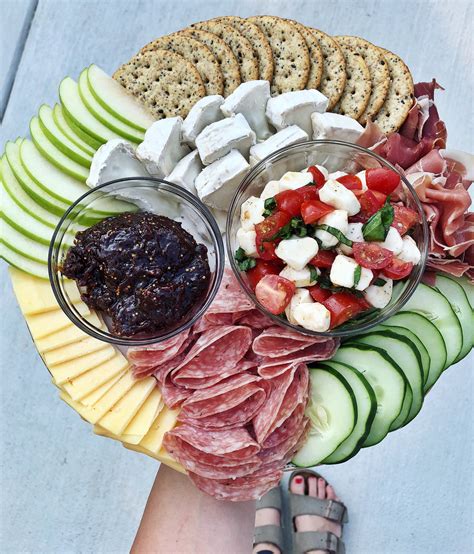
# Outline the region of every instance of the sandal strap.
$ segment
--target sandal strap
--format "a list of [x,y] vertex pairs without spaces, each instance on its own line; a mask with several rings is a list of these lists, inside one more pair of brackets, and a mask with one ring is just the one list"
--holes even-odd
[[255,528],[254,535],[254,540],[253,542],[254,546],[263,543],[270,543],[279,548],[280,552],[284,552],[284,541],[283,536],[282,527],[277,525],[263,525]]
[[305,554],[313,550],[321,550],[326,552],[329,554],[345,554],[345,547],[343,541],[333,533],[329,532],[295,532],[294,535],[293,554]]
[[277,509],[281,514],[282,508],[282,499],[281,490],[279,486],[269,490],[261,499],[257,501],[256,508],[257,510],[265,508],[272,508]]
[[335,500],[325,499],[320,499],[310,496],[291,493],[289,496],[291,516],[293,518],[302,515],[314,515],[322,517],[341,524],[348,522],[348,516],[346,508],[344,504]]

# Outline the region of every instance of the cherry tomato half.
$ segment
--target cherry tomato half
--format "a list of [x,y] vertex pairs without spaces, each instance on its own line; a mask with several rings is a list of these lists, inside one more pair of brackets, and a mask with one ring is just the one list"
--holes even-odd
[[394,219],[391,225],[396,228],[400,235],[404,235],[408,230],[416,224],[419,220],[417,212],[409,208],[402,206],[393,205],[394,213]]
[[329,290],[321,288],[319,285],[315,285],[310,287],[309,286],[308,291],[309,291],[311,296],[315,302],[319,302],[321,303],[331,296],[332,293]]
[[283,211],[277,211],[268,217],[263,221],[255,225],[256,237],[256,244],[258,256],[265,260],[277,260],[278,258],[275,253],[275,248],[281,239],[272,239],[280,229],[290,222],[291,216]]
[[304,202],[301,206],[301,213],[304,223],[308,225],[314,223],[321,218],[330,212],[334,211],[334,207],[328,205],[318,200],[309,200],[311,201]]
[[356,215],[354,220],[351,219],[351,223],[356,220],[360,222],[364,222],[371,216],[379,210],[384,204],[387,196],[377,191],[367,190],[361,194],[357,194],[359,202],[361,206],[360,212]]
[[282,313],[288,305],[294,293],[296,288],[294,283],[278,275],[265,275],[258,283],[255,290],[256,297],[260,304],[273,314],[278,315]]
[[393,259],[389,266],[384,268],[383,273],[385,276],[394,280],[399,280],[404,278],[408,276],[411,272],[413,268],[413,263],[404,261],[396,258]]
[[329,250],[319,250],[316,256],[312,258],[309,262],[309,264],[314,266],[318,268],[325,268],[329,269],[332,265],[337,254],[336,252]]
[[400,176],[392,170],[385,168],[374,168],[366,170],[366,181],[368,189],[389,195],[397,188],[400,183]]
[[298,188],[297,191],[301,198],[301,203],[304,202],[311,200],[319,200],[319,189],[317,186],[311,185],[305,185],[305,186]]
[[274,199],[278,210],[284,212],[288,214],[292,217],[300,216],[300,207],[302,202],[302,198],[298,191],[294,190],[286,190],[275,195]]
[[373,242],[369,243],[365,242],[353,242],[353,255],[356,262],[363,267],[370,269],[380,270],[389,266],[393,258],[393,253],[389,250],[384,248]]
[[282,269],[282,264],[280,264],[260,259],[256,259],[256,266],[248,271],[246,273],[250,286],[254,291],[259,281],[266,275],[275,275],[279,274]]
[[349,174],[348,175],[342,176],[337,178],[337,181],[344,185],[346,189],[353,190],[362,190],[362,182],[360,178],[358,176]]
[[359,314],[364,309],[358,298],[354,294],[343,292],[333,293],[329,298],[322,302],[329,311],[331,315],[331,329],[338,326]]
[[313,181],[318,187],[322,187],[325,183],[326,179],[323,173],[315,166],[310,166],[307,171],[307,172],[311,173],[312,177],[313,177]]

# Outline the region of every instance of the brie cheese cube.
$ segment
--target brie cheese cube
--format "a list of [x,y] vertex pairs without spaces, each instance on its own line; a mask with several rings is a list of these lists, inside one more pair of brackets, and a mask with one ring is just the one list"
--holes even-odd
[[220,109],[225,99],[220,95],[211,95],[203,98],[196,102],[189,112],[183,123],[182,130],[182,135],[183,141],[194,147],[196,138],[202,131],[207,126],[220,120],[224,117]]
[[[346,210],[334,210],[334,211],[322,217],[318,222],[318,224],[324,224],[335,228],[341,231],[345,236],[348,229],[348,215]],[[338,244],[338,239],[326,231],[318,229],[315,234],[317,238],[321,241],[323,247],[326,248],[332,247]]]
[[314,302],[307,288],[300,288],[296,290],[291,299],[290,302],[285,310],[285,314],[287,318],[290,323],[296,325],[298,324],[294,318],[293,313],[296,307],[301,304],[311,304]]
[[177,163],[191,150],[188,146],[181,144],[181,132],[183,121],[181,117],[173,117],[164,119],[157,121],[150,126],[145,133],[144,141],[137,148],[137,156],[144,164],[147,170],[150,174],[159,178],[163,178],[171,173]]
[[256,137],[242,113],[237,115],[211,124],[205,128],[197,137],[195,143],[202,161],[204,165],[208,165],[225,156],[232,150],[238,150],[243,156],[248,157],[250,148],[256,141]]
[[387,306],[390,301],[392,297],[393,285],[393,280],[385,277],[386,283],[382,286],[371,285],[364,291],[365,298],[369,304],[371,304],[373,307],[381,309]]
[[355,120],[347,116],[334,113],[313,113],[311,117],[313,135],[313,139],[321,139],[338,140],[355,143],[365,129]]
[[387,235],[384,241],[375,242],[377,244],[393,252],[394,256],[398,256],[401,252],[403,248],[403,242],[402,238],[398,232],[394,227],[390,227]]
[[278,181],[272,180],[267,183],[262,192],[260,196],[260,197],[264,202],[267,198],[268,199],[273,197],[281,191],[280,186],[280,182]]
[[299,238],[295,236],[289,239],[283,240],[277,246],[275,251],[276,255],[292,268],[296,270],[302,270],[317,253],[319,249],[317,241],[310,237]]
[[406,262],[410,262],[416,265],[420,262],[421,254],[418,248],[416,243],[412,237],[408,236],[404,236],[401,243],[403,243],[401,252],[397,256],[398,258]]
[[270,98],[270,83],[266,80],[254,80],[242,83],[226,98],[220,108],[223,114],[228,117],[233,116],[239,113],[243,115],[252,129],[255,133],[258,139],[262,140],[268,138],[271,134],[271,130],[268,124],[265,113],[267,103]]
[[313,178],[310,172],[286,172],[281,178],[279,182],[280,184],[280,191],[291,190],[295,190],[309,184],[313,183]]
[[196,196],[196,190],[194,184],[196,178],[202,170],[203,168],[197,149],[193,151],[180,160],[170,174],[164,179],[170,182],[178,185],[184,188]]
[[322,187],[319,192],[319,199],[323,202],[338,209],[347,211],[348,215],[352,216],[356,214],[360,211],[360,204],[353,192],[337,181],[330,179]]
[[[286,266],[280,273],[279,275],[285,278],[294,283],[296,287],[304,287],[311,286],[316,284],[316,280],[312,281],[310,268],[307,266],[300,270],[296,270],[289,266]],[[320,272],[315,268],[317,275]]]
[[309,138],[307,133],[294,124],[276,133],[263,142],[257,144],[251,147],[250,152],[250,161],[251,165],[254,165],[281,148],[307,141]]
[[309,330],[317,332],[323,332],[328,330],[330,326],[330,312],[324,305],[318,302],[310,303],[303,303],[296,306],[292,313],[292,315],[297,324]]
[[310,136],[312,132],[311,115],[315,112],[325,112],[328,105],[328,98],[318,91],[312,89],[308,90],[304,90],[287,92],[271,98],[267,103],[266,114],[271,124],[278,130],[294,125],[298,126]]
[[242,228],[247,229],[252,229],[253,231],[255,225],[263,221],[264,219],[263,213],[264,209],[264,201],[263,199],[252,196],[242,204],[241,209],[241,214],[240,216]]
[[368,189],[366,179],[366,170],[363,170],[356,174],[357,178],[358,176],[361,181],[362,185],[362,190],[364,190],[364,191]]
[[[335,285],[353,289],[355,281],[355,272],[358,267],[357,263],[354,259],[344,255],[339,254],[336,257],[331,267],[330,274],[330,280]],[[357,290],[363,290],[368,287],[373,277],[373,274],[371,270],[361,267],[361,273],[359,281],[355,288]]]
[[[353,242],[363,242],[365,241],[362,230],[363,224],[361,223],[349,223],[347,228],[347,232],[345,234],[346,237]],[[348,246],[341,243],[337,248],[344,254],[349,255],[353,253],[353,248]]]
[[222,210],[228,210],[231,201],[234,194],[248,170],[250,166],[243,156],[237,150],[233,150],[229,154],[210,165],[204,168],[195,181],[195,185],[199,198],[210,207]]
[[239,245],[244,251],[247,256],[253,257],[257,257],[256,240],[256,232],[253,230],[246,230],[240,227],[237,232],[237,240]]

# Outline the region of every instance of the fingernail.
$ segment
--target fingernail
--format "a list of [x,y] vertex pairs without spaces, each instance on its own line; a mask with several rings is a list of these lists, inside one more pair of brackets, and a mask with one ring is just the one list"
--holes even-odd
[[259,554],[272,554],[274,553],[270,550],[264,549],[266,550],[260,550],[256,553]]
[[299,476],[296,476],[294,480],[296,484],[299,484],[303,483],[303,478]]

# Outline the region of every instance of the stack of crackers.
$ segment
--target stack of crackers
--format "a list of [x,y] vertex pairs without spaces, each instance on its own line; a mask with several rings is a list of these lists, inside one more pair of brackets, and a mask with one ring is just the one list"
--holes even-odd
[[274,16],[256,16],[245,19],[234,16],[226,16],[194,24],[188,28],[150,42],[135,56],[116,71],[114,78],[144,103],[157,119],[180,115],[184,118],[196,101],[207,95],[229,95],[242,82],[260,79],[270,80],[272,95],[303,89],[317,89],[329,98],[329,111],[349,116],[364,125],[370,117],[387,134],[395,132],[401,127],[413,103],[414,93],[413,81],[409,70],[400,57],[359,37],[349,36],[331,36],[297,22]]

